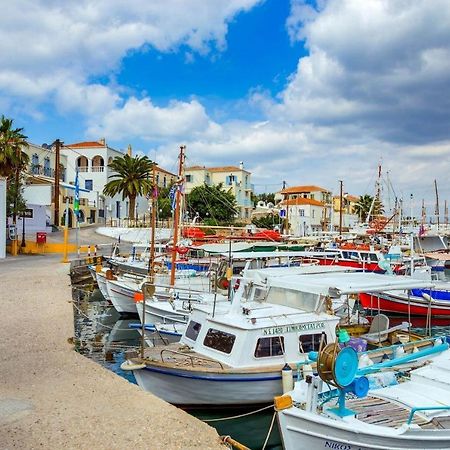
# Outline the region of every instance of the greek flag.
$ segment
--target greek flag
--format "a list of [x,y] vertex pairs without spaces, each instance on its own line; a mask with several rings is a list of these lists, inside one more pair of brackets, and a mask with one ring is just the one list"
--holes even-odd
[[169,193],[169,197],[171,201],[171,207],[172,211],[175,210],[176,200],[176,196],[177,186],[175,185],[173,185],[170,190]]
[[73,206],[74,213],[75,213],[78,218],[79,214],[79,183],[78,170],[76,171],[75,186],[75,194]]

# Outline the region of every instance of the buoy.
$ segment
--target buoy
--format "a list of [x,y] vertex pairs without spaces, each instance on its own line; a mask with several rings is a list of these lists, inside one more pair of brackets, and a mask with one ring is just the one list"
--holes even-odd
[[146,366],[144,363],[140,364],[138,364],[132,363],[128,361],[124,361],[121,365],[120,368],[125,371],[139,370],[145,368]]
[[294,387],[293,378],[293,372],[290,366],[286,363],[281,372],[282,374],[282,382],[283,394],[285,394],[288,392],[292,391]]

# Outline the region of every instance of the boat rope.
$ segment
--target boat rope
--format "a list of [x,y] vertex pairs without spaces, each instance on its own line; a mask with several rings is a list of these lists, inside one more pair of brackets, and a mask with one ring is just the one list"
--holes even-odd
[[243,417],[258,413],[260,412],[274,407],[274,406],[275,405],[271,404],[269,405],[264,407],[257,410],[245,413],[238,415],[222,418],[210,419],[200,419],[204,422],[213,422],[229,420],[237,419]]
[[269,429],[266,438],[262,447],[262,450],[265,450],[266,446],[268,442],[272,431],[276,416],[276,410],[273,415]]

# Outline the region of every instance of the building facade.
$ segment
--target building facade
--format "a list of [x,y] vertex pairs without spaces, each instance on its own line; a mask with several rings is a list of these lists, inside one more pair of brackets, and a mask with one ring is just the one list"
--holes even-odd
[[244,169],[244,165],[241,161],[239,166],[210,167],[200,166],[193,166],[184,169],[185,191],[188,195],[194,188],[205,184],[209,186],[221,184],[224,190],[230,191],[235,196],[238,212],[238,219],[246,222],[250,221],[253,206],[252,201],[253,185],[251,183],[251,174],[248,170]]
[[275,200],[281,200],[279,207],[284,210],[284,214],[288,221],[289,225],[289,231],[295,235],[303,236],[322,231],[327,229],[331,221],[332,201],[332,195],[331,191],[321,187],[313,185],[303,185],[290,187],[284,189],[275,195]]
[[333,225],[335,229],[338,229],[341,222],[340,218],[342,215],[342,228],[348,229],[354,226],[358,223],[359,219],[358,215],[355,212],[355,204],[359,201],[359,197],[355,196],[345,193],[342,198],[342,214],[341,211],[341,201],[340,196],[333,196]]

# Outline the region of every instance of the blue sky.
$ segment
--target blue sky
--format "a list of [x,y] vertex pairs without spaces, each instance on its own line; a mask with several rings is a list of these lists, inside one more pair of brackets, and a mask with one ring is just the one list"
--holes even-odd
[[0,23],[0,112],[14,119],[34,144],[49,143],[60,137],[66,144],[105,137],[110,147],[124,149],[130,144],[136,152],[145,153],[169,170],[175,169],[178,145],[187,144],[188,164],[237,165],[241,160],[250,171],[258,191],[274,191],[286,180],[289,185],[318,184],[338,192],[338,180],[344,180],[345,190],[355,195],[373,191],[377,164],[381,161],[399,197],[425,199],[432,208],[434,178],[438,180],[442,199],[449,197],[448,176],[450,165],[450,3],[446,0],[365,0],[318,0],[314,2],[299,0],[168,0],[161,2],[106,0],[80,0],[75,4],[54,0],[18,0],[4,5]]

